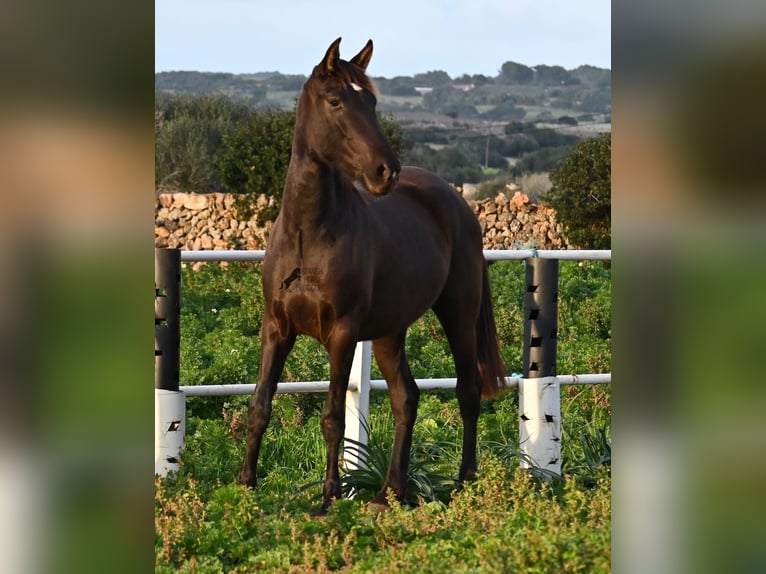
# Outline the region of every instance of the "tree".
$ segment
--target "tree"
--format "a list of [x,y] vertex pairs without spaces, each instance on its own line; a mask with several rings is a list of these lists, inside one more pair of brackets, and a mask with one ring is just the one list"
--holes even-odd
[[609,86],[611,79],[611,74],[610,70],[588,65],[582,65],[569,72],[571,76],[578,79],[581,83],[593,86]]
[[485,75],[481,74],[474,74],[470,76],[470,82],[465,83],[473,83],[477,87],[493,83],[493,79]]
[[472,98],[471,93],[456,89],[450,85],[445,85],[436,88],[423,96],[422,104],[425,109],[438,113],[449,115],[453,117],[474,117],[478,114],[475,107],[472,103]]
[[572,152],[573,146],[569,145],[562,145],[560,146],[546,146],[529,152],[523,153],[519,159],[510,170],[511,173],[518,176],[528,175],[534,173],[549,172],[557,168]]
[[423,73],[418,73],[412,78],[417,86],[428,86],[433,87],[451,85],[452,81],[447,72],[440,70],[436,70]]
[[575,126],[579,126],[578,122],[576,118],[570,116],[564,115],[557,118],[556,123],[560,125]]
[[571,243],[583,248],[601,249],[610,248],[611,241],[611,133],[606,133],[595,139],[584,140],[576,144],[572,152],[550,176],[553,186],[543,199],[554,208],[558,219],[565,228],[565,235]]
[[567,70],[561,66],[537,65],[535,68],[535,79],[538,84],[545,85],[567,85],[573,83],[574,81]]
[[522,120],[526,115],[526,110],[516,105],[517,101],[513,96],[507,96],[504,100],[500,102],[491,109],[481,114],[481,118],[492,120]]
[[534,79],[534,70],[527,66],[511,61],[507,61],[502,66],[497,79],[498,83],[512,85],[528,83]]

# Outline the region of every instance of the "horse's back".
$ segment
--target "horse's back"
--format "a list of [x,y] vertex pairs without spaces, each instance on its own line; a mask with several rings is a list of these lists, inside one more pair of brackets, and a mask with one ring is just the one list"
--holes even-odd
[[450,260],[448,276],[443,288],[465,296],[470,291],[477,293],[481,286],[484,261],[482,252],[483,244],[481,229],[474,211],[457,191],[443,179],[430,171],[415,167],[403,167],[396,190],[415,198],[426,206],[431,216],[445,232],[445,246],[449,244]]
[[425,169],[413,166],[403,166],[395,190],[397,192],[413,193],[427,201],[436,201],[441,203],[446,206],[452,204],[468,207],[466,203],[453,187],[442,178],[436,174]]
[[403,166],[397,186],[391,194],[392,202],[402,203],[402,208],[407,207],[411,208],[414,204],[420,205],[448,242],[454,246],[464,246],[474,249],[481,249],[481,231],[474,212],[460,194],[441,177],[427,170],[411,166]]

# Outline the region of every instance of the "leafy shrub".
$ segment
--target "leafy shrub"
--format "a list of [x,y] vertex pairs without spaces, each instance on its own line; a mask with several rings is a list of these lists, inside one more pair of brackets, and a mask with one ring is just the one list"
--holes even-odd
[[583,248],[593,248],[598,249],[609,248],[611,241],[611,133],[606,133],[595,139],[584,140],[576,145],[573,151],[562,164],[551,173],[552,189],[545,195],[545,200],[555,209],[558,220],[565,226],[565,233],[570,242]]
[[250,114],[250,106],[223,96],[170,96],[158,93],[155,97],[155,187],[201,193],[221,190],[221,185],[217,170],[211,159],[217,152],[226,133]]
[[[264,193],[267,197],[281,197],[290,157],[295,121],[295,112],[279,111],[266,111],[252,113],[226,134],[213,162],[217,169],[225,190],[239,194],[249,194],[252,198]],[[252,201],[240,201],[237,206],[246,217],[252,214]],[[278,207],[272,211],[259,214],[261,224],[276,217],[278,211]]]

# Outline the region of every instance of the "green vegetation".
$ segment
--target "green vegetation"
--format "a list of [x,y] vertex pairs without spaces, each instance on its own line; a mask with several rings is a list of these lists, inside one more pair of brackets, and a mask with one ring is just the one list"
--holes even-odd
[[159,189],[168,189],[202,193],[222,190],[221,179],[215,164],[210,158],[214,158],[221,147],[225,135],[234,130],[239,123],[245,121],[250,113],[250,107],[245,103],[221,96],[169,96],[157,94],[155,101],[155,186]]
[[[155,563],[157,572],[305,572],[309,571],[380,572],[610,572],[611,478],[611,393],[608,386],[584,387],[573,386],[562,389],[563,436],[562,443],[563,478],[545,479],[518,470],[518,402],[515,390],[483,404],[479,428],[480,478],[460,488],[455,483],[460,454],[461,426],[457,402],[452,391],[423,392],[415,430],[407,505],[392,504],[392,510],[380,514],[365,505],[380,486],[390,451],[394,423],[385,393],[372,393],[368,469],[347,474],[345,488],[356,491],[356,499],[338,501],[324,519],[312,516],[320,503],[325,456],[319,421],[323,395],[278,395],[262,452],[258,488],[253,492],[233,483],[244,453],[245,421],[249,397],[187,398],[187,438],[180,473],[156,482],[155,513]],[[181,384],[253,382],[256,378],[260,349],[259,333],[263,302],[260,287],[260,267],[254,264],[184,266],[183,281]],[[611,363],[611,270],[600,263],[562,262],[560,282],[559,373],[609,372]],[[498,329],[504,357],[510,371],[521,371],[524,266],[516,262],[499,262],[490,267]],[[429,313],[411,328],[407,343],[412,370],[416,377],[454,377],[448,346],[435,317]],[[283,380],[327,380],[327,355],[313,339],[300,338],[287,363]],[[373,378],[382,377],[373,363]]]
[[597,139],[585,140],[577,144],[572,152],[561,165],[552,172],[550,177],[553,186],[545,196],[545,200],[556,210],[557,218],[565,227],[565,233],[570,242],[583,248],[605,249],[610,247],[611,239],[611,134],[604,134]]

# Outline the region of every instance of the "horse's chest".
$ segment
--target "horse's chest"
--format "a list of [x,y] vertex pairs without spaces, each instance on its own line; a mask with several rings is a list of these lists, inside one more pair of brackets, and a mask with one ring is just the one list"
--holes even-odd
[[305,265],[279,270],[271,284],[270,295],[274,317],[280,325],[280,331],[309,335],[323,342],[327,341],[336,313],[336,306],[331,295],[332,290],[327,287],[326,274],[320,267]]

